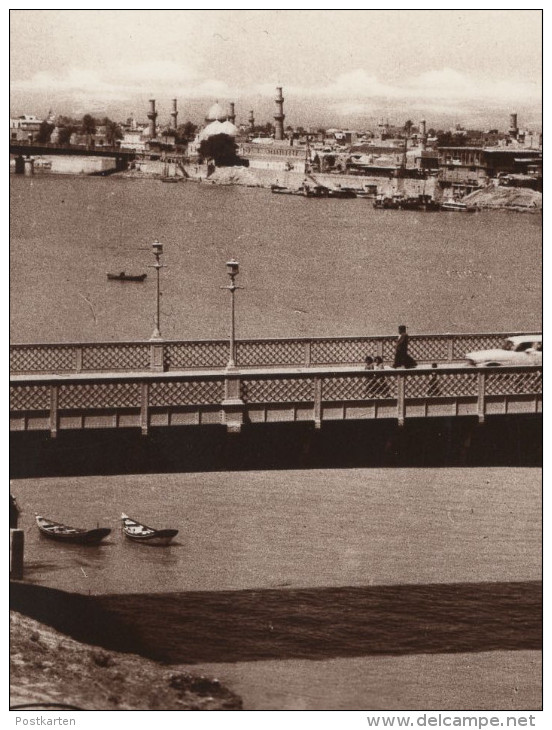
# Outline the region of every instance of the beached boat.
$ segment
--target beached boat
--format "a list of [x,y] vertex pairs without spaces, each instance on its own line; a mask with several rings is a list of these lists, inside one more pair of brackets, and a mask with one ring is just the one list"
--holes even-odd
[[122,530],[125,536],[131,540],[145,544],[152,545],[168,545],[174,537],[178,534],[178,530],[174,529],[162,529],[160,530],[149,527],[131,518],[123,512],[121,516],[122,526]]
[[108,280],[127,281],[142,282],[146,279],[147,275],[146,273],[137,275],[126,274],[124,271],[117,274],[113,273],[107,273]]
[[458,200],[448,200],[441,203],[440,209],[444,211],[457,212],[465,212],[472,213],[477,211],[477,206],[470,206],[463,202]]
[[36,521],[38,528],[42,534],[52,539],[64,542],[92,545],[96,545],[111,532],[111,528],[96,528],[88,530],[83,528],[75,528],[51,520],[36,514]]

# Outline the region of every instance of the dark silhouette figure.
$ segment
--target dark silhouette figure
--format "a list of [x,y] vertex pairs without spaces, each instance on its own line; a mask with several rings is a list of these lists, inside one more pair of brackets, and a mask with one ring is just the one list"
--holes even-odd
[[408,353],[408,344],[409,340],[405,324],[398,327],[399,337],[396,344],[395,355],[393,365],[394,368],[414,368],[417,363]]
[[365,369],[370,370],[374,369],[374,358],[370,355],[365,358]]

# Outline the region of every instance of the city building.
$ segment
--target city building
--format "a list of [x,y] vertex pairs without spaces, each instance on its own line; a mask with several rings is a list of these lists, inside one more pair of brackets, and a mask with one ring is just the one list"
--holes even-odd
[[43,120],[40,119],[32,115],[24,115],[10,119],[10,141],[33,141],[40,129]]
[[463,194],[488,185],[491,180],[501,175],[515,174],[529,176],[535,178],[535,187],[539,188],[539,177],[542,185],[542,154],[538,150],[515,147],[478,147],[459,146],[455,147],[442,147],[437,150],[439,165],[439,177],[441,184],[452,188]]

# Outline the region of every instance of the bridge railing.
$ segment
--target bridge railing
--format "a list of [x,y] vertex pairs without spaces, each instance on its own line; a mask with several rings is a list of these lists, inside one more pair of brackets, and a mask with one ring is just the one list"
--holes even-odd
[[[77,376],[15,376],[10,383],[10,418],[15,430],[47,428],[55,435],[61,416],[65,418],[64,428],[83,428],[83,418],[88,418],[92,427],[108,427],[140,425],[145,434],[150,425],[170,425],[171,419],[155,421],[156,415],[191,411],[198,416],[184,423],[202,423],[201,412],[208,411],[216,418],[209,421],[240,427],[247,415],[260,408],[265,411],[291,407],[292,415],[282,420],[294,420],[298,411],[308,414],[302,418],[321,425],[325,408],[339,405],[344,412],[338,418],[345,418],[347,408],[362,405],[370,407],[370,412],[358,418],[395,417],[401,424],[408,415],[429,415],[427,408],[445,404],[447,409],[432,415],[476,415],[483,421],[490,403],[501,402],[501,413],[516,412],[509,410],[508,400],[528,402],[535,413],[542,393],[542,367],[486,368],[446,367],[434,369],[365,371],[360,369],[328,371],[314,368],[310,370],[300,369],[217,372],[198,373]],[[376,412],[380,407],[384,409],[381,416]]]
[[[10,347],[10,372],[17,373],[128,372],[147,370],[179,371],[207,368],[224,368],[228,362],[229,345],[227,340],[199,340],[195,341],[165,341],[152,343],[144,341],[52,344],[15,344]],[[387,364],[393,361],[396,336],[372,336],[366,337],[259,339],[240,340],[236,341],[236,364],[240,367],[302,367],[360,365],[368,355],[382,357]],[[409,352],[417,361],[445,363],[461,360],[466,352],[498,347],[505,337],[515,333],[420,334],[410,336]]]
[[128,148],[117,145],[89,145],[63,144],[48,142],[39,142],[27,140],[10,140],[10,149],[24,148],[29,151],[37,150],[66,151],[80,152],[85,151],[98,151],[106,153],[134,155],[136,151],[132,148]]

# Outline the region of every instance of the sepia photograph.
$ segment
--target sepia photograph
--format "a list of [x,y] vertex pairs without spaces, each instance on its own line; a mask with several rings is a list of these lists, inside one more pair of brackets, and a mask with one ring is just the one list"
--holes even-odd
[[10,708],[14,724],[52,724],[79,711],[305,711],[363,711],[362,723],[438,725],[473,712],[493,725],[530,727],[543,707],[542,628],[543,11],[539,9],[280,10],[13,9],[9,11],[9,274]]

